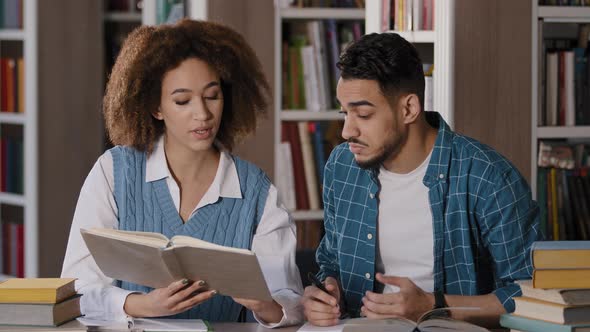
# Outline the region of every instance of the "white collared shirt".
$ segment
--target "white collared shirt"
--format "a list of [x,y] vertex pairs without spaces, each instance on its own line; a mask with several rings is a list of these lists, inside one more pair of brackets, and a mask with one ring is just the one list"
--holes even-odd
[[[114,280],[105,276],[97,266],[81,236],[80,228],[105,228],[116,229],[118,225],[118,212],[114,196],[114,180],[112,154],[108,150],[97,161],[90,172],[81,190],[71,228],[61,276],[78,278],[76,282],[76,290],[83,295],[80,302],[81,312],[89,318],[108,320],[123,320],[127,316],[123,308],[127,296],[132,292],[114,286]],[[256,317],[260,323],[268,327],[274,327],[297,324],[302,321],[303,317],[299,301],[303,292],[299,272],[295,264],[296,228],[284,206],[278,199],[276,187],[271,184],[263,213],[252,242],[252,249],[260,260],[262,270],[274,300],[283,307],[283,318],[278,324],[267,324]],[[192,212],[191,217],[201,208],[218,201],[219,197],[242,198],[237,170],[233,160],[227,152],[221,152],[219,164],[214,180],[200,201]],[[180,199],[179,186],[170,174],[164,151],[163,138],[159,138],[153,153],[146,160],[146,182],[167,178],[166,182],[177,211],[179,211]]]

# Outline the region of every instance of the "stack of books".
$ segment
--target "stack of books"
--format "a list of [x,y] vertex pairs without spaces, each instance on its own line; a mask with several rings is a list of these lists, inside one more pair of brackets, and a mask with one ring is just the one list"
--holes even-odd
[[502,315],[500,322],[502,326],[519,331],[569,331],[573,332],[590,331],[590,241],[543,241],[534,243],[531,251],[534,270],[533,279],[518,281],[522,291],[522,296],[514,298],[516,307],[514,313]]
[[61,278],[13,278],[0,283],[0,325],[39,326],[57,326],[74,319],[80,316],[80,306],[79,304],[80,296],[76,294],[74,283],[75,279]]

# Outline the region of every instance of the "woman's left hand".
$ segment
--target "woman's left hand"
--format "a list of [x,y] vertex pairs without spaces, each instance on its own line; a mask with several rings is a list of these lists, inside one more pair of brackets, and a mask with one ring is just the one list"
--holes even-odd
[[283,311],[281,306],[275,301],[266,301],[252,300],[240,298],[233,298],[234,301],[242,305],[248,309],[255,313],[258,318],[269,324],[275,324],[280,322],[283,317]]

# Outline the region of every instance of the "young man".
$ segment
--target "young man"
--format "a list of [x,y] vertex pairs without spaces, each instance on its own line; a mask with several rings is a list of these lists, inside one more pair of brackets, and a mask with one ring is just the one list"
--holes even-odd
[[337,95],[345,121],[342,137],[348,141],[332,151],[326,166],[324,183],[325,235],[316,254],[320,267],[319,278],[324,281],[328,294],[313,286],[306,288],[303,303],[307,319],[317,325],[334,325],[341,313],[372,318],[403,317],[415,319],[433,307],[478,307],[480,310],[451,310],[442,312],[457,318],[488,326],[498,325],[499,314],[515,310],[512,297],[521,294],[514,280],[531,278],[532,268],[529,257],[531,244],[541,238],[538,219],[538,207],[532,199],[529,186],[514,166],[496,151],[470,138],[454,133],[438,113],[423,111],[424,77],[421,61],[414,46],[395,33],[369,34],[347,48],[338,65],[342,72],[337,89]]

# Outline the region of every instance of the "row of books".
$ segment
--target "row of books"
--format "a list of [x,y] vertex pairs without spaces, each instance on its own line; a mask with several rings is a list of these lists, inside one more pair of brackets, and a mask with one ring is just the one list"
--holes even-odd
[[365,8],[365,0],[277,0],[280,7],[286,7],[309,8]]
[[24,152],[22,127],[18,125],[8,124],[2,124],[0,127],[0,191],[18,194],[24,194]]
[[539,0],[539,5],[552,6],[590,6],[590,0]]
[[24,72],[25,68],[23,58],[0,58],[0,112],[16,112],[23,113],[25,108],[24,107]]
[[23,26],[23,0],[0,0],[0,29],[21,29]]
[[143,5],[143,0],[105,0],[106,4],[105,3],[105,8],[110,12],[125,12],[132,11],[141,12]]
[[364,25],[360,22],[337,22],[329,18],[328,20],[315,20],[303,22],[291,22],[283,24],[282,59],[282,104],[284,109],[306,109],[310,111],[316,111],[332,109],[336,107],[335,93],[337,82],[340,76],[340,72],[336,65],[341,51],[351,42],[360,38],[363,33]]
[[61,278],[33,278],[19,279],[13,278],[0,283],[0,325],[21,326],[47,326],[45,327],[57,326],[74,319],[80,316],[80,295],[77,295],[75,289],[75,279]]
[[541,226],[544,231],[547,239],[554,240],[590,240],[590,178],[587,168],[569,170],[553,168],[539,168],[538,173],[538,203],[540,208]]
[[0,206],[0,274],[9,275],[19,277],[24,277],[24,239],[23,208],[18,206],[8,205],[4,204]]
[[391,30],[400,31],[409,31],[434,30],[434,14],[435,0],[382,0],[381,31],[387,31]]
[[515,310],[513,314],[502,315],[500,322],[502,326],[521,331],[587,331],[590,327],[590,259],[590,241],[541,241],[534,244],[531,250],[534,270],[533,279],[518,282],[522,291],[522,296],[514,298],[515,304]]
[[541,94],[538,121],[538,126],[565,126],[586,125],[590,124],[590,68],[588,64],[590,55],[588,49],[588,38],[590,30],[590,25],[580,25],[580,35],[578,40],[568,39],[544,39],[542,44],[543,52],[541,77]]
[[322,208],[322,188],[324,167],[330,152],[337,145],[343,141],[340,135],[343,123],[339,121],[323,122],[312,122],[302,121],[300,122],[282,122],[281,130],[282,134],[278,162],[283,175],[277,179],[276,185],[280,196],[286,207],[290,210],[317,210]]

